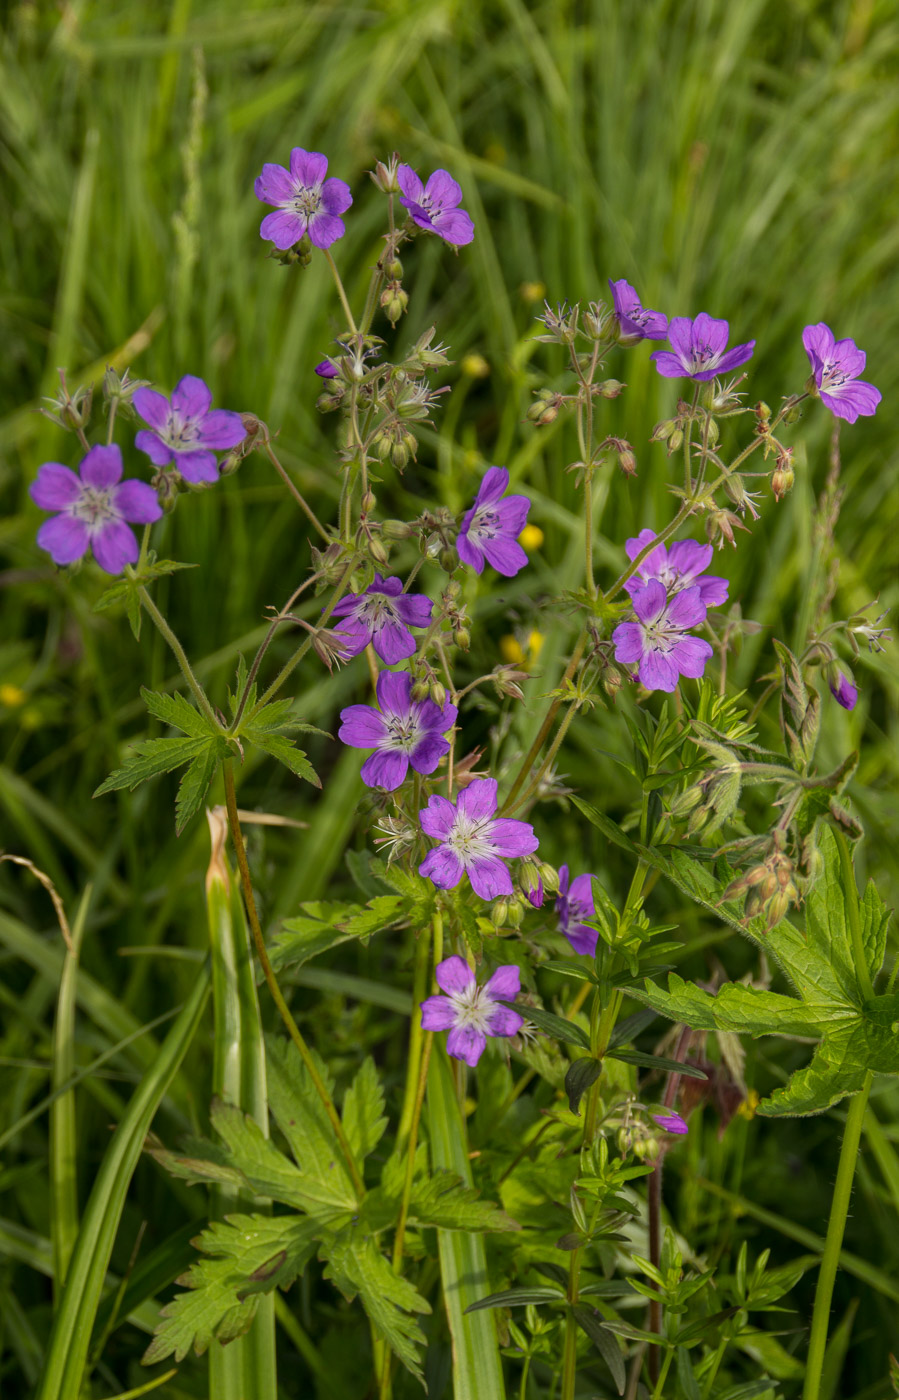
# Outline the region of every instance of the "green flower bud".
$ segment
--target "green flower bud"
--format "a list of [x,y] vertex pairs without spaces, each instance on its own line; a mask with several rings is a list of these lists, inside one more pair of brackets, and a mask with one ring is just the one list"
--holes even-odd
[[364,513],[369,514],[374,510],[377,503],[374,494],[370,489],[363,494],[361,501],[361,508]]
[[430,686],[428,681],[423,678],[419,678],[413,683],[411,691],[411,697],[415,702],[420,703],[428,699],[430,692]]
[[497,928],[501,928],[505,926],[508,920],[509,906],[509,901],[503,897],[494,902],[491,908],[491,920]]
[[621,393],[626,384],[615,379],[609,379],[597,385],[599,394],[604,398],[609,399],[617,398]]
[[456,628],[453,633],[453,639],[456,646],[463,651],[467,651],[470,646],[470,634],[468,630],[464,628]]
[[442,708],[446,702],[446,690],[441,682],[434,680],[429,684],[429,695],[431,699],[438,707]]

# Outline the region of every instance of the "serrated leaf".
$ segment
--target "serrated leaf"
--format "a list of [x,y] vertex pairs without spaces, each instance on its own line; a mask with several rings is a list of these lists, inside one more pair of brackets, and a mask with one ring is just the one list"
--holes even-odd
[[200,1356],[214,1339],[224,1344],[245,1333],[253,1322],[260,1292],[288,1286],[298,1275],[314,1252],[321,1229],[319,1222],[307,1217],[291,1216],[234,1215],[205,1229],[194,1243],[207,1257],[199,1260],[177,1281],[191,1290],[178,1295],[161,1310],[163,1319],[142,1360],[149,1366],[173,1354],[179,1363],[192,1347]]
[[304,752],[296,747],[293,740],[285,735],[260,729],[254,725],[241,730],[241,737],[276,759],[297,776],[305,780],[315,787],[320,788],[321,782],[308,760]]
[[357,1162],[363,1162],[378,1144],[387,1126],[387,1120],[384,1114],[384,1096],[373,1059],[367,1056],[344,1097],[342,1112],[343,1127]]
[[529,1006],[521,1007],[510,1001],[501,1001],[502,1004],[522,1015],[540,1029],[554,1038],[570,1044],[574,1044],[587,1051],[591,1049],[588,1035],[575,1023],[539,1008]]
[[286,733],[293,732],[311,733],[323,738],[329,739],[333,737],[327,732],[299,718],[291,713],[294,702],[292,698],[272,702],[253,714],[252,718],[241,732],[249,734],[253,731]]
[[302,905],[303,914],[285,920],[273,942],[272,961],[275,967],[302,963],[335,946],[350,939],[366,937],[406,921],[416,924],[428,916],[430,909],[422,910],[418,904],[398,895],[381,895],[370,901],[367,906],[322,902],[309,902]]
[[112,773],[94,792],[94,797],[125,788],[132,790],[142,782],[159,774],[172,771],[202,755],[211,741],[207,738],[172,737],[137,741],[131,746],[135,753],[134,757],[128,758],[123,766]]
[[206,748],[192,760],[179,784],[176,800],[176,835],[180,835],[186,826],[203,804],[221,753],[219,740],[209,739]]
[[205,735],[219,735],[219,729],[215,726],[191,704],[185,696],[177,692],[170,694],[155,692],[142,686],[141,696],[149,712],[163,723],[180,730],[193,737],[201,737]]
[[350,1227],[341,1231],[326,1252],[327,1264],[325,1273],[349,1299],[358,1295],[378,1335],[390,1348],[411,1374],[424,1384],[420,1350],[425,1344],[425,1338],[414,1314],[430,1314],[431,1307],[409,1280],[399,1276],[380,1253],[371,1235],[362,1235]]
[[517,1230],[521,1227],[495,1203],[479,1199],[480,1193],[476,1188],[466,1185],[456,1173],[443,1169],[437,1169],[430,1175],[414,1181],[410,1205],[409,1218],[422,1226],[432,1226],[442,1229],[480,1232]]
[[619,1395],[624,1395],[626,1380],[624,1360],[620,1348],[610,1335],[601,1318],[591,1308],[576,1305],[572,1310],[575,1320],[594,1344],[610,1372],[614,1381]]
[[[291,1042],[268,1038],[267,1046],[268,1092],[270,1109],[304,1177],[314,1185],[316,1197],[337,1207],[355,1209],[358,1203],[345,1161],[323,1104],[296,1049]],[[321,1058],[315,1055],[317,1070],[333,1097],[333,1081]]]

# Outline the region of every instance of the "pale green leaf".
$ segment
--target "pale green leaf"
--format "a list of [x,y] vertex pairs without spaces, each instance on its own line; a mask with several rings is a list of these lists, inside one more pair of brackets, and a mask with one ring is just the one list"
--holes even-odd
[[407,1369],[423,1383],[420,1352],[426,1341],[414,1314],[430,1313],[431,1307],[410,1281],[398,1275],[380,1252],[372,1236],[349,1227],[341,1231],[326,1251],[328,1261],[325,1273],[350,1300],[357,1294],[378,1335],[391,1349]]
[[367,1056],[345,1095],[342,1112],[343,1126],[355,1159],[360,1162],[364,1161],[377,1145],[387,1127],[387,1120],[384,1114],[384,1095],[373,1060]]
[[[297,1051],[290,1041],[269,1038],[267,1042],[268,1090],[270,1109],[306,1181],[318,1200],[330,1203],[339,1208],[356,1209],[356,1196],[343,1155],[322,1102]],[[322,1079],[333,1097],[333,1081],[321,1060],[316,1055],[316,1063]]]

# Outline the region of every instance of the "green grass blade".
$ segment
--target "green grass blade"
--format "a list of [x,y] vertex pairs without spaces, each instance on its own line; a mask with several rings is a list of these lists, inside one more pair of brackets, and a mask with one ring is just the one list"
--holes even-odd
[[[453,1358],[454,1400],[504,1400],[505,1394],[502,1369],[494,1319],[488,1310],[466,1315],[466,1309],[490,1291],[483,1234],[437,1230],[442,1284],[452,1342]],[[473,1183],[467,1153],[467,1138],[445,1050],[435,1044],[428,1076],[427,1107],[432,1168],[454,1171],[469,1185]]]
[[54,1030],[52,1084],[54,1096],[50,1109],[51,1234],[54,1257],[54,1298],[59,1304],[78,1230],[77,1165],[77,1135],[75,1091],[71,1081],[76,1071],[75,1044],[76,989],[80,951],[91,894],[89,886],[83,894],[71,932],[71,946],[66,952],[61,979]]
[[157,1061],[144,1077],[132,1098],[103,1159],[82,1222],[72,1258],[64,1295],[51,1334],[45,1367],[36,1400],[79,1400],[91,1333],[128,1188],[153,1117],[198,1028],[209,992],[210,971],[205,965],[190,996],[161,1047]]

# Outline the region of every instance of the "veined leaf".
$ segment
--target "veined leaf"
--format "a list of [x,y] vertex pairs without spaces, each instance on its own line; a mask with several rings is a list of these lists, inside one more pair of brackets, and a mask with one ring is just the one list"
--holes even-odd
[[413,1185],[408,1218],[423,1226],[435,1226],[443,1230],[488,1231],[513,1231],[521,1228],[502,1208],[490,1201],[481,1201],[479,1191],[463,1181],[457,1173],[439,1167],[432,1175],[419,1178]]
[[342,1230],[324,1252],[327,1259],[326,1276],[331,1278],[349,1300],[358,1295],[378,1335],[391,1349],[410,1372],[423,1383],[420,1349],[425,1345],[425,1338],[414,1315],[431,1313],[431,1307],[410,1281],[397,1274],[380,1252],[372,1236],[350,1226]]
[[502,1001],[502,1004],[517,1012],[553,1038],[575,1045],[585,1050],[590,1051],[590,1043],[588,1035],[581,1027],[570,1021],[542,1009],[529,1006],[521,1007],[510,1001]]
[[210,739],[205,748],[192,760],[180,781],[176,798],[176,834],[180,835],[190,820],[195,816],[202,806],[219,760],[227,751],[222,740]]
[[255,724],[241,730],[241,736],[286,766],[292,772],[317,788],[321,788],[321,782],[302,750],[296,748],[293,740],[283,734],[258,728]]
[[135,753],[135,757],[129,757],[121,768],[114,771],[92,794],[96,797],[108,792],[126,788],[132,790],[142,782],[158,774],[172,771],[202,755],[209,747],[211,740],[206,737],[172,737],[147,740],[138,740],[131,746]]
[[163,723],[181,730],[189,736],[217,735],[220,731],[213,727],[208,719],[192,706],[186,697],[179,693],[167,694],[152,691],[142,686],[140,694],[145,704],[152,715]]
[[[355,1209],[358,1203],[343,1155],[324,1107],[294,1046],[289,1041],[269,1038],[267,1042],[268,1089],[270,1109],[303,1175],[315,1189],[318,1200],[331,1202],[337,1207]],[[322,1079],[333,1095],[333,1081],[324,1063],[316,1056],[317,1066]]]
[[388,1121],[384,1115],[384,1095],[372,1057],[367,1056],[345,1096],[342,1109],[342,1122],[354,1156],[360,1164],[374,1150],[383,1135]]

